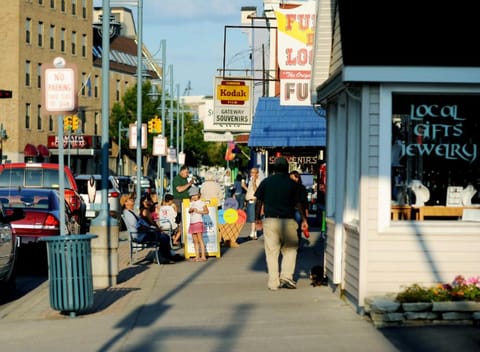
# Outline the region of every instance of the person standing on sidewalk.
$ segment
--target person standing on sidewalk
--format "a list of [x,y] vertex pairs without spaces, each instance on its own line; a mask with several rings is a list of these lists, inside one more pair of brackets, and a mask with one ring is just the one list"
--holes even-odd
[[178,174],[173,178],[172,183],[172,193],[174,198],[174,202],[177,208],[178,213],[177,214],[177,223],[181,226],[182,221],[181,217],[182,213],[182,204],[184,199],[189,199],[188,189],[194,184],[195,180],[192,178],[188,181],[189,171],[188,166],[182,165],[180,169]]
[[[280,288],[296,289],[296,283],[293,278],[295,269],[298,245],[297,228],[297,223],[295,219],[295,210],[299,209],[302,219],[301,226],[302,230],[308,230],[308,224],[305,209],[303,208],[301,194],[298,184],[291,179],[288,174],[288,161],[282,157],[278,157],[274,164],[274,173],[262,181],[255,193],[256,200],[255,215],[257,229],[263,228],[264,236],[264,244],[268,274],[268,289],[273,290]],[[264,217],[262,221],[262,206],[263,207]],[[278,265],[281,254],[281,267]]]
[[250,171],[250,178],[248,184],[246,187],[246,193],[245,197],[247,204],[246,208],[247,216],[247,220],[246,222],[251,224],[251,230],[249,238],[256,240],[257,238],[257,231],[255,221],[255,204],[256,202],[255,193],[262,180],[259,174],[259,168],[252,168]]
[[203,219],[202,215],[205,215],[209,213],[207,205],[204,201],[200,199],[200,191],[197,186],[193,186],[189,189],[190,201],[190,206],[188,211],[190,215],[190,224],[188,230],[188,234],[192,236],[194,247],[196,257],[192,261],[198,262],[202,262],[207,260],[206,255],[206,249],[205,244],[203,239],[204,225]]

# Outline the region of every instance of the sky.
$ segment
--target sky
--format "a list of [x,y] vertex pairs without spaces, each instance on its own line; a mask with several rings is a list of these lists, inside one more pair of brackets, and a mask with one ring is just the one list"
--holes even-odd
[[[241,8],[247,6],[257,7],[257,15],[261,15],[263,11],[263,0],[143,0],[143,42],[153,56],[160,64],[162,55],[161,46],[162,40],[166,40],[166,68],[173,64],[173,74],[174,90],[179,85],[181,96],[213,95],[214,78],[217,73],[217,69],[223,68],[224,54],[224,36],[225,26],[235,26],[240,25],[240,18]],[[248,36],[239,29],[228,29],[226,33],[226,44],[225,65],[227,69],[246,69],[250,68]],[[130,6],[125,6],[133,9],[136,23],[137,19],[136,5]],[[123,6],[120,1],[111,1],[111,6]],[[94,6],[102,7],[102,0],[94,0]],[[171,73],[167,71],[167,79]],[[167,87],[171,83],[167,81]]]

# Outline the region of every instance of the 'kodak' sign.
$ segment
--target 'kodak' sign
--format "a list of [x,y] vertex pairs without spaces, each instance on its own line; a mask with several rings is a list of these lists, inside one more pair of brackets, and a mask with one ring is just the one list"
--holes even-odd
[[244,81],[237,81],[225,80],[220,82],[221,84],[217,86],[217,99],[220,100],[221,104],[234,105],[244,105],[249,99],[249,86],[246,85]]

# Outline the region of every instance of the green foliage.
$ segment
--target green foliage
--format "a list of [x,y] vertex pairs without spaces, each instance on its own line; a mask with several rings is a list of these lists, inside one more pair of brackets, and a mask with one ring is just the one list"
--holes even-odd
[[[219,165],[225,165],[224,157],[226,148],[226,143],[204,141],[203,123],[195,120],[193,114],[185,111],[183,121],[184,132],[183,145],[186,156],[186,164],[193,167],[204,165],[208,166]],[[169,145],[171,145],[170,136],[173,134],[174,141],[173,146],[177,148],[177,127],[181,129],[181,110],[176,99],[170,102],[170,97],[166,94],[165,108],[166,107],[165,115],[162,119],[161,103],[162,98],[161,91],[157,100],[152,100],[150,95],[151,89],[151,85],[150,81],[143,82],[142,93],[142,123],[148,124],[148,121],[158,115],[162,120],[162,135],[166,137]],[[110,138],[118,143],[119,135],[119,122],[121,122],[123,129],[127,128],[131,123],[135,123],[137,119],[137,86],[135,85],[126,91],[120,102],[113,103],[110,119]],[[149,159],[157,157],[152,156],[152,148],[154,135],[149,133],[147,140],[147,149],[142,151],[144,163],[143,169],[147,171]],[[122,154],[128,154],[130,158],[135,158],[135,152],[123,146],[128,146],[128,138],[125,132],[119,137],[122,138]],[[169,121],[170,116],[169,109],[173,108],[173,124]],[[237,159],[243,159],[244,155],[237,155]],[[181,150],[181,142],[179,141],[178,145]],[[179,131],[178,136],[181,137],[181,130]],[[157,164],[154,161],[152,165]]]

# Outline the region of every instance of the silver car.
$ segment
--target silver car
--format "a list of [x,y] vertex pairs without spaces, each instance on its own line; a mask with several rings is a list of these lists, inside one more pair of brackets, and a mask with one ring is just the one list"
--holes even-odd
[[[93,175],[86,175],[78,175],[74,177],[76,181],[80,195],[86,203],[86,215],[87,219],[95,218],[99,213],[102,200],[102,176],[97,174]],[[115,176],[109,176],[107,188],[109,209],[110,215],[120,221],[121,211],[120,199],[121,193],[118,182]],[[95,182],[95,188],[94,201],[90,202],[88,191],[88,185],[92,177]]]

